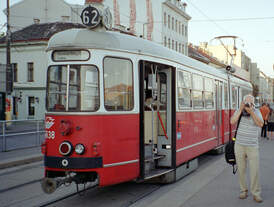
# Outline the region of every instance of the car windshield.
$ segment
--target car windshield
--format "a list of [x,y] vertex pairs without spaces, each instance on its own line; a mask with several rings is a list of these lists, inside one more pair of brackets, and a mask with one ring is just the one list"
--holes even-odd
[[95,66],[89,65],[56,65],[48,67],[47,80],[47,98],[46,105],[48,111],[95,111],[99,109],[99,91],[98,70]]

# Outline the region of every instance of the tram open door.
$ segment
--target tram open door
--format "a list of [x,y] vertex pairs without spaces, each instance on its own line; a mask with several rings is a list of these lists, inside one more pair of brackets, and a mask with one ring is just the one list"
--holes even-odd
[[175,126],[175,69],[170,66],[152,62],[144,61],[140,61],[140,138],[140,174],[141,179],[146,180],[154,178],[161,182],[171,182],[175,179],[172,172],[176,164],[176,145],[176,139],[174,139],[175,131],[176,130]]

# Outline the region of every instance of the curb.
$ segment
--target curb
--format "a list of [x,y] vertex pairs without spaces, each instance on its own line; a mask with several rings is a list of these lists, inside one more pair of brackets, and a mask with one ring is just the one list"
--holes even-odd
[[38,154],[40,155],[37,155],[26,157],[22,159],[13,159],[7,160],[3,162],[0,162],[0,169],[2,169],[18,166],[31,163],[33,162],[37,162],[43,160],[43,157],[45,156]]

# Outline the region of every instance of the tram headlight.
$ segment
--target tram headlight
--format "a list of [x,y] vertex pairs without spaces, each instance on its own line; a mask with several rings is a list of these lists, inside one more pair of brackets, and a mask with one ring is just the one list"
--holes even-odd
[[85,148],[83,144],[77,144],[75,147],[75,152],[80,155],[81,155],[85,152]]
[[73,149],[73,148],[72,144],[68,141],[66,141],[62,142],[59,146],[59,150],[60,154],[64,155],[65,156],[70,155]]

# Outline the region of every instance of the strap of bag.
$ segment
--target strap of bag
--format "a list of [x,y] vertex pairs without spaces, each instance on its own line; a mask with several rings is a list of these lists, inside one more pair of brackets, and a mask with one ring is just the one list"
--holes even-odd
[[237,133],[240,122],[242,117],[242,112],[241,114],[238,121],[236,129],[234,138],[236,138]]
[[[237,133],[240,122],[242,117],[242,112],[241,114],[238,121],[236,129],[234,138],[236,138]],[[233,164],[233,174],[236,174],[238,167],[237,166]]]
[[238,167],[235,165],[233,165],[233,174],[236,174]]

